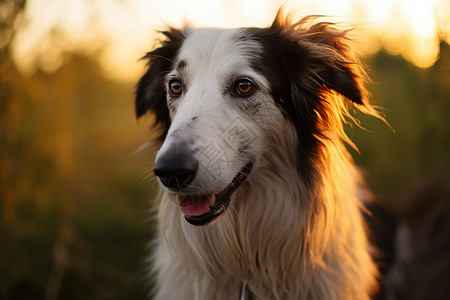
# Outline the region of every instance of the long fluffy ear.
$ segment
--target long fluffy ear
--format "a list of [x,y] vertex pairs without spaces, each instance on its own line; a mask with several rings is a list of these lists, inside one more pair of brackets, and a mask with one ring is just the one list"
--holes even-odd
[[319,16],[312,16],[306,17],[295,23],[292,23],[289,15],[285,17],[281,8],[271,27],[289,39],[296,42],[300,50],[306,57],[302,61],[307,65],[303,65],[301,69],[306,72],[312,81],[314,88],[333,90],[355,103],[362,105],[366,105],[366,91],[364,87],[363,82],[366,76],[364,71],[360,64],[353,55],[349,45],[347,36],[348,30],[340,30],[333,23],[325,22],[316,23],[315,21]]
[[165,76],[172,69],[174,59],[178,52],[184,39],[184,34],[182,31],[172,28],[167,31],[162,32],[167,38],[162,42],[160,47],[146,54],[142,59],[148,59],[148,69],[139,81],[136,89],[135,98],[135,112],[137,119],[148,112],[154,113],[154,122],[153,127],[161,129],[161,135],[157,138],[162,139],[165,137],[170,126],[170,119],[169,112],[166,101]]
[[315,167],[315,158],[321,154],[322,143],[327,137],[326,129],[335,128],[338,135],[347,141],[341,125],[341,119],[343,115],[347,115],[345,106],[338,97],[332,97],[330,92],[334,91],[356,104],[358,109],[366,113],[379,117],[378,113],[368,102],[366,97],[367,93],[363,85],[365,74],[357,60],[352,56],[346,35],[346,31],[340,30],[334,25],[330,23],[317,23],[318,16],[306,17],[297,22],[291,22],[291,16],[284,16],[281,8],[270,28],[258,29],[248,29],[262,45],[263,49],[261,57],[257,58],[253,64],[256,69],[270,79],[270,88],[275,102],[281,109],[286,118],[291,122],[296,130],[298,144],[296,148],[297,154],[297,168],[306,180],[312,180],[311,172]]
[[326,87],[337,92],[357,104],[366,104],[366,91],[363,84],[365,77],[365,73],[361,65],[353,55],[348,43],[346,35],[348,31],[342,31],[335,28],[332,24],[323,22],[312,25],[307,31],[308,39],[313,43],[310,48],[316,48],[312,53],[314,57],[313,62],[313,66],[317,71],[318,76]]

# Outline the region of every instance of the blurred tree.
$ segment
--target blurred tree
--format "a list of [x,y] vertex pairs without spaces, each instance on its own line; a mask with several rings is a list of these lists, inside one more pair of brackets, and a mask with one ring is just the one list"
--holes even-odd
[[25,7],[26,0],[5,0],[0,3],[0,102],[0,122],[2,130],[0,133],[0,160],[2,167],[2,171],[0,179],[0,188],[2,192],[2,219],[6,222],[11,222],[14,218],[14,212],[12,206],[12,197],[11,188],[7,178],[11,178],[10,174],[13,168],[12,163],[14,160],[9,158],[15,155],[8,150],[6,145],[14,142],[14,135],[10,133],[9,128],[18,122],[18,105],[13,94],[14,88],[20,80],[18,80],[20,75],[16,67],[9,54],[11,42],[14,36],[16,20]]
[[5,299],[9,298],[9,279],[5,272],[7,261],[12,258],[9,254],[9,243],[13,238],[10,227],[15,218],[13,203],[14,198],[13,177],[13,171],[17,163],[17,158],[12,148],[7,146],[15,143],[17,138],[11,130],[20,119],[18,105],[15,101],[14,88],[19,81],[19,74],[9,54],[11,42],[14,36],[16,20],[25,7],[25,1],[14,1],[8,0],[0,2],[0,296]]
[[65,53],[63,67],[50,74],[38,70],[30,76],[21,75],[10,55],[10,46],[26,1],[1,1],[0,6],[0,222],[0,299],[142,299],[142,286],[136,276],[144,267],[140,262],[144,256],[150,226],[144,227],[148,208],[146,199],[151,197],[153,186],[140,185],[135,172],[149,171],[129,155],[142,143],[143,134],[133,123],[132,86],[107,79],[97,63],[97,58],[71,53]]

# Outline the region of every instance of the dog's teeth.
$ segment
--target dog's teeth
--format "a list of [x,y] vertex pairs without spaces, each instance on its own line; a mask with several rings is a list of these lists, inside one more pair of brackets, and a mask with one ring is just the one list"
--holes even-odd
[[209,206],[212,207],[214,206],[215,202],[215,196],[213,195],[212,194],[209,198]]

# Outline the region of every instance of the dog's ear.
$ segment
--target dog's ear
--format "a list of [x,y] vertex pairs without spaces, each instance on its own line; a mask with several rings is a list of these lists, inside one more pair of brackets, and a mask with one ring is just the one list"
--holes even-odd
[[[288,48],[295,48],[299,57],[295,60],[300,63],[296,68],[302,72],[299,76],[304,78],[304,84],[307,81],[308,88],[313,92],[322,92],[327,89],[332,90],[342,95],[354,103],[365,105],[366,93],[363,83],[365,78],[365,73],[362,68],[360,63],[353,57],[347,38],[348,30],[339,30],[335,24],[327,22],[314,22],[320,16],[308,16],[295,23],[291,22],[292,14],[285,15],[281,7],[270,29],[280,33],[291,42],[296,43]],[[284,52],[289,53],[286,47],[284,47]],[[295,63],[291,61],[290,66]]]
[[182,31],[172,28],[161,33],[167,38],[162,42],[160,47],[148,53],[142,58],[148,60],[148,68],[146,72],[138,82],[135,94],[135,109],[136,119],[148,112],[154,113],[154,122],[153,127],[159,128],[161,131],[159,138],[164,138],[170,126],[170,119],[169,112],[166,101],[165,76],[172,69],[174,59],[178,52],[184,39],[184,34]]
[[366,104],[366,91],[363,83],[366,76],[361,64],[353,55],[349,45],[347,36],[348,30],[340,30],[331,24],[326,22],[322,22],[313,25],[307,29],[305,36],[309,42],[306,46],[312,50],[309,52],[312,57],[312,64],[311,68],[317,77],[317,80],[325,87],[342,95],[352,102],[362,105]]
[[361,82],[362,80],[360,75],[354,74],[357,73],[345,64],[337,64],[333,63],[328,65],[327,65],[320,76],[324,82],[322,83],[330,89],[335,91],[340,94],[344,96],[355,103],[360,104],[364,104],[365,95],[365,90]]

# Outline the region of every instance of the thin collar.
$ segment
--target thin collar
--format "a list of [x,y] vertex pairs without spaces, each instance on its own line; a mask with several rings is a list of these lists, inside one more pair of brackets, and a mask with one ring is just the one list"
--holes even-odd
[[241,288],[240,296],[239,300],[251,300],[252,298],[250,291],[248,290],[247,281],[244,281]]

